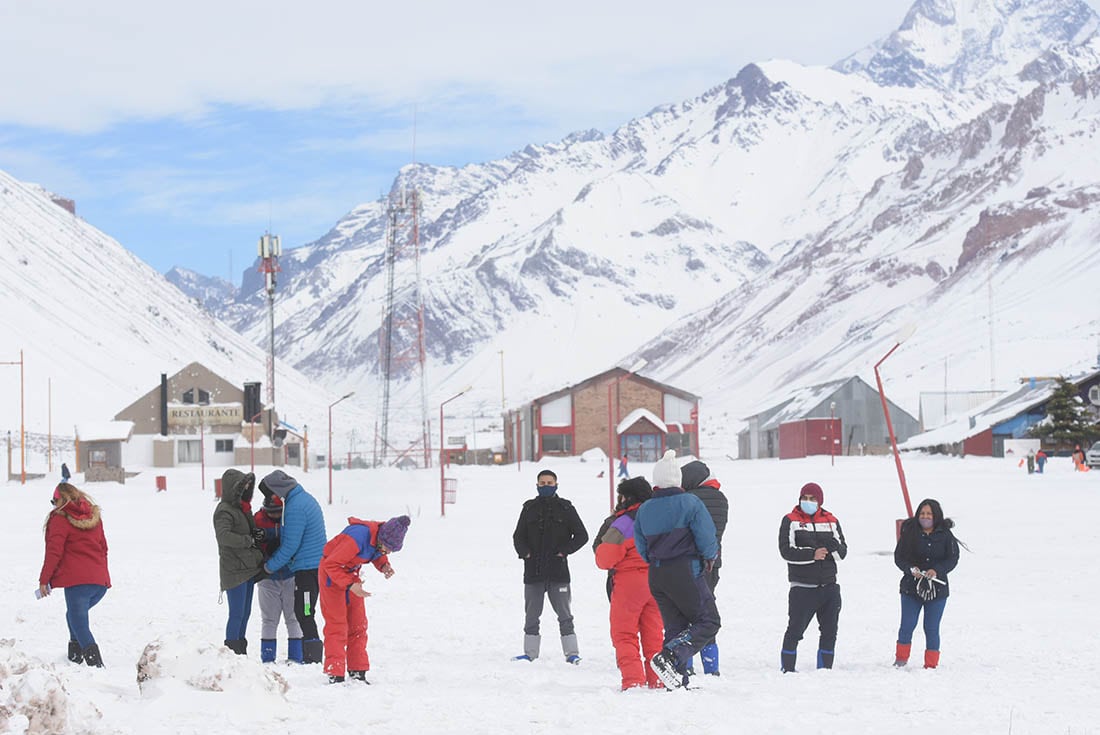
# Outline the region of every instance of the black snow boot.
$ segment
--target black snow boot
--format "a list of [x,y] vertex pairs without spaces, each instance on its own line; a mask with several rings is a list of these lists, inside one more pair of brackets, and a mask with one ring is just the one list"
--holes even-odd
[[371,683],[366,680],[366,670],[349,670],[347,674],[350,679],[359,681],[369,685]]
[[303,659],[303,663],[309,664],[322,662],[324,657],[323,650],[323,642],[319,639],[306,639],[302,641]]
[[88,666],[92,667],[103,668],[103,663],[98,645],[94,643],[83,649],[82,654],[83,660]]
[[68,643],[67,658],[69,661],[80,665],[83,661],[83,655],[82,648],[78,642],[74,640],[70,640]]
[[247,641],[244,639],[238,639],[236,640],[226,640],[223,644],[237,655],[246,655],[247,651]]

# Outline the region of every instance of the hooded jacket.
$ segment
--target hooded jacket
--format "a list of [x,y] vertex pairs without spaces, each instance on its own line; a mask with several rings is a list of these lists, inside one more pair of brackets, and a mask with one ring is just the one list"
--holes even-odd
[[103,529],[99,507],[83,498],[65,504],[50,513],[45,530],[45,556],[39,579],[39,584],[59,588],[88,584],[111,586],[107,562],[108,549]]
[[325,545],[319,568],[319,580],[322,587],[335,587],[345,590],[360,580],[360,568],[365,563],[371,563],[380,571],[388,562],[388,555],[383,555],[378,552],[377,543],[378,532],[383,522],[362,520],[354,517],[348,517],[348,526]]
[[716,559],[718,552],[718,542],[713,520],[700,499],[678,488],[658,488],[651,499],[642,504],[636,515],[634,529],[635,544],[641,558],[652,566],[656,566],[681,559],[690,559],[694,576],[699,576],[702,572],[704,560]]
[[721,567],[721,543],[728,522],[729,504],[727,497],[721,490],[721,486],[718,480],[711,478],[709,468],[702,462],[697,460],[685,464],[681,469],[683,490],[700,498],[710,515],[714,524],[719,548],[718,558],[715,563],[716,568]]
[[913,565],[923,571],[934,568],[937,577],[944,584],[936,586],[936,598],[947,598],[950,593],[948,575],[956,566],[959,560],[960,552],[959,545],[952,532],[941,525],[928,534],[922,533],[915,519],[911,518],[903,522],[901,534],[895,549],[894,556],[895,564],[903,573],[899,588],[900,593],[916,597],[917,579],[909,572]]
[[623,573],[640,571],[644,572],[648,570],[648,565],[638,554],[634,537],[635,516],[641,504],[636,503],[615,513],[605,533],[601,536],[595,549],[595,558],[597,566],[601,569]]
[[251,533],[255,526],[252,515],[242,507],[243,496],[248,484],[254,482],[254,476],[250,473],[246,474],[234,469],[229,469],[222,476],[222,497],[213,514],[213,524],[219,552],[219,571],[221,590],[229,590],[256,576],[263,568],[263,555],[261,550],[255,546]]
[[268,572],[276,572],[285,566],[292,572],[318,569],[327,539],[323,513],[319,504],[296,480],[280,470],[275,470],[264,478],[262,491],[266,490],[282,498],[284,503],[279,547],[264,565]]

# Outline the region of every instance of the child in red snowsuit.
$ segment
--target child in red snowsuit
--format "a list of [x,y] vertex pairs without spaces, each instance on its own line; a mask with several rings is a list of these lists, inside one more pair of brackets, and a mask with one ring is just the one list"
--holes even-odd
[[[595,550],[597,567],[613,571],[610,614],[611,635],[622,680],[622,690],[645,686],[657,688],[662,685],[648,662],[663,647],[663,623],[657,604],[650,591],[647,565],[637,552],[634,539],[634,516],[641,503],[652,497],[652,489],[646,478],[638,477],[620,482],[618,489],[618,504],[608,527]],[[639,637],[641,642],[641,657],[639,650]]]
[[372,594],[363,589],[359,573],[362,564],[370,562],[388,579],[395,573],[388,560],[388,554],[401,549],[410,520],[408,516],[399,516],[385,522],[367,521],[349,516],[349,525],[325,545],[318,571],[319,579],[321,612],[324,619],[324,670],[332,683],[345,681],[345,671],[351,678],[366,682],[365,674],[370,667],[366,650],[367,632],[364,598]]

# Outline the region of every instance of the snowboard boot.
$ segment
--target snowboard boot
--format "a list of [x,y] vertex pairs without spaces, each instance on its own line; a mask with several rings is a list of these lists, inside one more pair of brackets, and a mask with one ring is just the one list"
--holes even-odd
[[348,678],[352,680],[356,680],[369,685],[370,683],[366,678],[366,670],[349,670],[347,673]]
[[323,659],[323,642],[319,639],[305,639],[302,641],[303,663],[309,664],[321,663]]
[[277,653],[277,641],[273,639],[261,639],[261,649],[260,651],[262,663],[271,663],[275,662]]
[[243,639],[238,639],[236,640],[226,640],[223,644],[235,654],[240,655],[246,655],[247,641]]
[[717,644],[713,642],[703,647],[700,653],[704,674],[709,675],[720,676],[719,667],[719,650]]
[[103,663],[98,645],[94,643],[83,649],[82,656],[85,663],[90,667],[103,668]]
[[939,650],[926,650],[924,657],[924,669],[933,669],[937,668],[939,662],[940,654]]
[[287,645],[288,651],[288,662],[298,663],[299,664],[303,663],[303,643],[301,638],[290,638]]
[[834,655],[834,651],[827,651],[819,649],[817,653],[817,669],[830,669],[833,667]]
[[74,640],[70,640],[68,643],[67,658],[69,661],[80,665],[83,661],[83,657],[82,648],[78,642]]
[[795,672],[795,668],[797,655],[796,651],[781,650],[781,671],[784,673]]
[[893,665],[896,667],[903,667],[907,665],[910,656],[911,648],[911,644],[903,644],[899,642],[896,646],[895,660]]
[[345,677],[341,675],[328,675],[328,683],[332,684],[341,683],[345,682]]
[[675,656],[668,649],[663,649],[654,655],[650,662],[651,668],[664,685],[666,689],[671,690],[684,686],[686,677],[676,669],[675,660]]

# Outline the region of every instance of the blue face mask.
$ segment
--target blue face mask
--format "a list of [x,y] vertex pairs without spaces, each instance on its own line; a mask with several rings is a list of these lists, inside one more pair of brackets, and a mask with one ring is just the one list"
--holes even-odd
[[814,515],[817,511],[819,507],[817,501],[805,500],[801,500],[799,505],[802,511],[808,515]]
[[932,528],[934,524],[934,519],[926,518],[919,518],[919,523],[922,528],[927,530]]
[[545,485],[543,486],[537,486],[537,492],[540,497],[547,497],[552,495],[556,493],[557,489],[557,485]]

